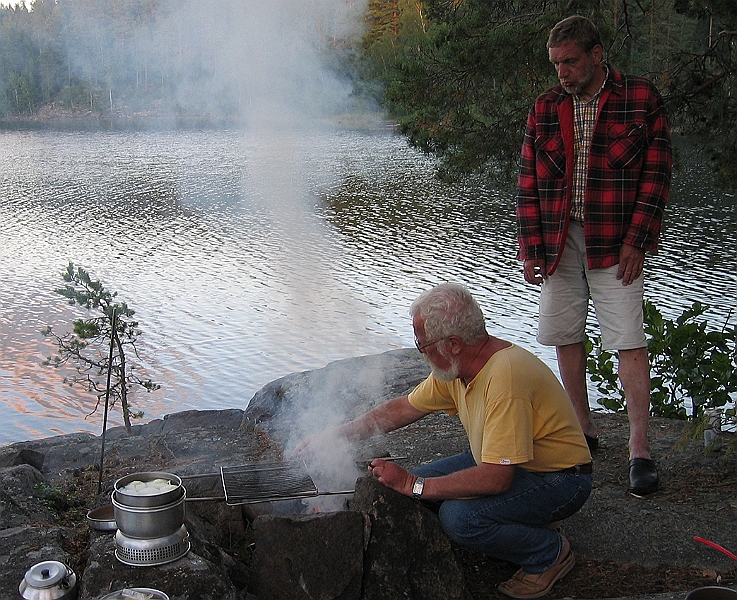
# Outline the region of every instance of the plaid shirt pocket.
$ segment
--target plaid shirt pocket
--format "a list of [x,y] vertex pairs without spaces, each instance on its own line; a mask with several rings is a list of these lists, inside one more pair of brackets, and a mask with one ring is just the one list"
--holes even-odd
[[647,143],[645,128],[644,124],[631,123],[633,124],[613,124],[608,127],[608,144],[607,157],[610,168],[617,169],[632,168],[642,161]]
[[535,140],[536,162],[536,171],[537,175],[540,180],[549,179],[560,179],[565,175],[566,159],[563,138],[562,136],[552,136],[550,137],[539,137]]

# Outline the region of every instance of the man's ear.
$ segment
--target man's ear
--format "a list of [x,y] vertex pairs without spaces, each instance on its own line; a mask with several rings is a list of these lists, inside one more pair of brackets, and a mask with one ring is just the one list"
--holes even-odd
[[604,54],[602,46],[597,44],[589,52],[596,67],[602,62],[603,58],[603,54]]
[[451,352],[455,355],[459,354],[463,350],[464,345],[462,341],[459,337],[455,336],[451,336],[447,339],[450,345]]

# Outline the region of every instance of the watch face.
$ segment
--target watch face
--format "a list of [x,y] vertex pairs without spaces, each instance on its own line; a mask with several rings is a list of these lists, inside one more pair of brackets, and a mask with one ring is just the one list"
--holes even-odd
[[424,485],[424,478],[419,477],[415,482],[413,486],[412,492],[415,497],[419,497],[423,493]]

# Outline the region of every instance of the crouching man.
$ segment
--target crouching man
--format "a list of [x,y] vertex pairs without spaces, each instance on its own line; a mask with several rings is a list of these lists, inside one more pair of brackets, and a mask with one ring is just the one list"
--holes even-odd
[[[556,522],[576,513],[590,496],[592,465],[588,447],[568,396],[552,371],[530,352],[487,333],[483,313],[467,289],[459,284],[442,284],[422,294],[410,307],[417,348],[425,357],[433,372],[409,394],[387,402],[328,433],[355,440],[401,428],[441,409],[460,418],[469,439],[469,451],[424,465],[409,472],[393,462],[375,459],[369,468],[382,484],[406,496],[439,502],[439,520],[450,538],[459,544],[521,566],[518,572],[498,588],[512,598],[535,598],[547,594],[555,583],[572,569],[575,560],[567,539],[556,529]],[[306,455],[316,440],[310,437],[299,444],[292,455]]]

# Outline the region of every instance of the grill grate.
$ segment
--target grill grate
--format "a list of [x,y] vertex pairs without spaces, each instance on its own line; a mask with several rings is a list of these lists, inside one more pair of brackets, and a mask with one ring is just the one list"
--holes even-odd
[[221,472],[226,504],[234,505],[291,499],[318,496],[318,490],[302,461],[286,461],[284,462],[260,462],[232,467],[221,467]]

